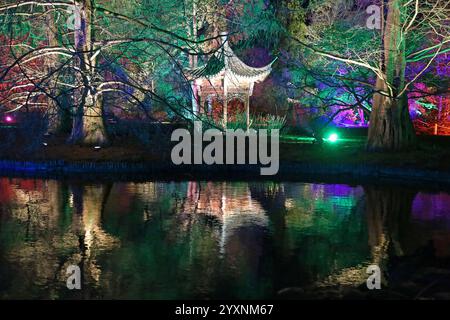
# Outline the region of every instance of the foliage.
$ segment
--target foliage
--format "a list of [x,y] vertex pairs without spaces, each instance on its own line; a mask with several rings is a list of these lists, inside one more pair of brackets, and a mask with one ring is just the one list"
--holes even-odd
[[[267,129],[270,133],[270,130],[275,129],[279,130],[283,129],[286,123],[286,118],[281,116],[271,115],[272,114],[263,115],[250,115],[250,128],[255,129]],[[227,127],[229,129],[241,129],[245,130],[247,127],[246,113],[242,112],[236,114],[233,121],[229,121]]]

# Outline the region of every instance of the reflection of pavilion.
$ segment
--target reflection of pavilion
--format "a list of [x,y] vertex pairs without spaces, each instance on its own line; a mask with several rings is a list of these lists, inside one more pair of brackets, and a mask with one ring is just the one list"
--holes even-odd
[[268,224],[268,219],[264,210],[256,200],[252,199],[250,190],[247,184],[240,186],[234,184],[231,186],[224,182],[217,183],[209,182],[205,183],[189,182],[188,187],[187,196],[183,208],[184,213],[191,214],[200,214],[215,218],[221,222],[221,238],[220,240],[221,252],[224,252],[226,244],[230,237],[240,229],[247,227],[266,228]]

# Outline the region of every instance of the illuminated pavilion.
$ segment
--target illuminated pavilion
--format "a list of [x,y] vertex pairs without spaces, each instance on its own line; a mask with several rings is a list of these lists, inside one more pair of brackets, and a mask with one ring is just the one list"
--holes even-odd
[[253,93],[254,83],[259,83],[265,80],[271,72],[273,61],[269,64],[263,67],[258,68],[249,66],[237,57],[229,45],[226,35],[222,35],[222,47],[211,57],[205,65],[188,71],[186,75],[191,82],[193,103],[193,111],[195,115],[211,112],[213,100],[222,103],[223,125],[225,128],[228,121],[228,104],[231,100],[236,99],[243,102],[246,115],[247,129],[250,125],[250,104],[249,100]]

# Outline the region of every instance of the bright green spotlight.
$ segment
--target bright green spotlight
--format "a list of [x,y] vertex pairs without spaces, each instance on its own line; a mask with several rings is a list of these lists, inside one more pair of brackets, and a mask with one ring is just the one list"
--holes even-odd
[[333,143],[337,142],[338,138],[338,135],[335,133],[333,133],[329,135],[328,140],[328,141]]

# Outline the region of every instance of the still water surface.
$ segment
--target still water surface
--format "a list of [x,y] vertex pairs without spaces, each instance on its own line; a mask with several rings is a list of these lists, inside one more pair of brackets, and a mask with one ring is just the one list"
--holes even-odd
[[[243,182],[201,182],[89,183],[49,180],[0,178],[0,299],[22,298],[69,299],[75,298],[94,299],[179,299],[276,298],[291,290],[313,298],[323,288],[360,287],[368,276],[365,272],[368,265],[376,264],[382,267],[384,286],[399,287],[411,283],[407,296],[413,295],[434,278],[426,279],[419,284],[416,280],[431,270],[438,270],[440,276],[449,270],[450,244],[450,194],[446,192],[430,193],[412,189],[388,187],[353,186],[338,184]],[[65,284],[67,266],[77,264],[83,271],[83,287],[81,291],[69,291]]]

